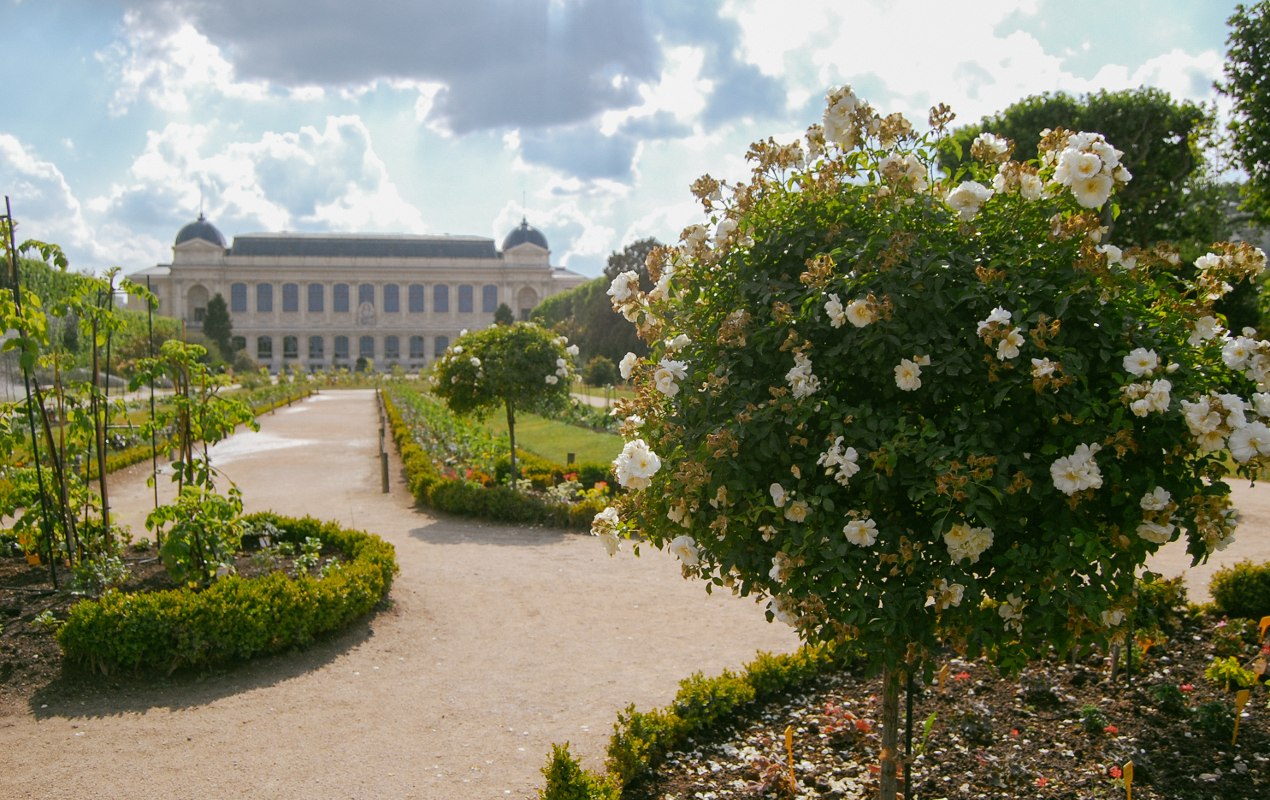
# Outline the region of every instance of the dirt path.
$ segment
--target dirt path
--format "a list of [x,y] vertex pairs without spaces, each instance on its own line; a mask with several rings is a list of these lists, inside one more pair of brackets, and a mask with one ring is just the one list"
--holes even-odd
[[[798,646],[789,628],[768,624],[752,601],[706,595],[700,583],[683,581],[674,560],[654,550],[608,558],[593,537],[430,516],[412,508],[394,460],[392,494],[381,494],[377,442],[378,419],[371,391],[327,392],[261,419],[261,433],[238,435],[215,450],[214,461],[243,489],[248,511],[270,509],[287,514],[311,514],[379,533],[396,546],[402,572],[392,592],[393,608],[305,651],[264,659],[206,676],[157,679],[147,688],[119,689],[85,697],[37,696],[29,708],[0,715],[0,798],[358,798],[534,796],[551,743],[569,740],[589,768],[599,768],[616,713],[632,702],[644,709],[669,703],[680,680],[698,669],[712,675],[750,660],[758,649],[787,652]],[[140,536],[154,496],[144,483],[147,468],[137,467],[112,477],[114,511]]]

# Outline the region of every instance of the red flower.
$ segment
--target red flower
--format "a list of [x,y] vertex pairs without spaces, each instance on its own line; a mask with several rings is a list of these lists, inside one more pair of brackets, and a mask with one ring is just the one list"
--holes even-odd
[[564,480],[572,481],[577,479],[578,475],[575,471],[574,473],[568,473],[563,476]]
[[867,720],[861,719],[856,719],[855,724],[856,730],[862,733],[868,733],[871,729],[871,724]]
[[1018,729],[1011,729],[1010,733],[1014,736],[1019,736],[1019,732]]
[[956,680],[965,680],[970,678],[970,674],[966,671],[963,671],[958,674],[954,676]]
[[1048,779],[1043,776],[1037,779],[1036,783],[1038,787],[1044,787],[1048,783]]
[[1112,766],[1109,771],[1110,776],[1114,778],[1120,778],[1122,775],[1122,771],[1120,767],[1116,766]]
[[1104,732],[1112,734],[1118,733],[1118,728],[1114,725],[1109,725],[1104,728]]
[[1193,685],[1188,683],[1183,685],[1179,688],[1183,692],[1192,692],[1194,689]]

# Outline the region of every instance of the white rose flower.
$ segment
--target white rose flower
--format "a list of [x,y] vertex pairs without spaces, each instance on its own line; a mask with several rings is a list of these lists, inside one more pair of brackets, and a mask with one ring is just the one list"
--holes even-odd
[[1051,466],[1051,477],[1056,488],[1068,495],[1090,488],[1099,488],[1103,484],[1099,467],[1093,457],[1102,447],[1096,443],[1091,445],[1080,444],[1072,455],[1055,460]]
[[1126,371],[1135,376],[1150,376],[1159,365],[1158,356],[1154,350],[1149,350],[1140,347],[1133,350],[1123,359],[1123,366]]
[[626,271],[621,273],[613,279],[607,292],[613,299],[614,304],[625,303],[634,298],[639,288],[639,278],[637,273],[633,271]]
[[846,320],[846,316],[844,308],[838,295],[831,293],[824,306],[826,312],[830,319],[831,326],[835,328],[841,327]]
[[852,520],[844,527],[843,532],[847,540],[852,544],[863,547],[872,546],[876,542],[878,534],[876,524],[871,518],[861,520]]
[[629,380],[635,366],[639,359],[633,352],[628,352],[621,360],[619,364],[619,370],[623,380]]
[[852,116],[860,102],[849,86],[838,86],[830,89],[826,95],[826,108],[822,120],[822,125],[826,140],[837,143],[848,151],[855,146]]
[[1221,258],[1217,255],[1210,252],[1198,258],[1194,263],[1197,268],[1201,271],[1206,271],[1217,267],[1221,265]]
[[1212,340],[1221,330],[1221,326],[1214,317],[1209,314],[1197,320],[1192,334],[1188,339],[1188,343],[1193,346],[1198,346],[1204,341]]
[[1012,313],[999,306],[992,310],[987,318],[979,322],[977,328],[977,333],[980,337],[990,328],[992,324],[1003,325],[1009,323],[1012,318]]
[[1005,621],[1006,628],[1022,632],[1022,611],[1026,603],[1018,596],[1012,593],[1007,595],[1006,601],[998,606],[998,613]]
[[1101,245],[1096,248],[1097,252],[1104,254],[1107,258],[1109,264],[1113,264],[1121,262],[1123,254],[1121,249],[1113,245]]
[[940,579],[934,593],[934,603],[937,611],[941,611],[945,608],[959,606],[963,599],[965,586],[958,584],[950,584],[944,579]]
[[681,237],[690,251],[698,249],[705,244],[709,236],[708,230],[704,225],[694,224],[685,229]]
[[849,479],[857,473],[860,468],[857,463],[858,455],[857,451],[851,447],[843,448],[844,437],[839,436],[828,450],[820,455],[817,461],[818,465],[827,467],[825,475],[835,475],[835,480],[844,486],[848,485]]
[[667,549],[677,557],[686,566],[696,566],[699,562],[699,552],[694,539],[689,535],[681,535],[672,540]]
[[1073,186],[1078,180],[1090,178],[1099,175],[1103,166],[1101,159],[1095,154],[1080,151],[1069,147],[1060,153],[1054,176],[1054,180],[1064,185]]
[[794,627],[797,623],[796,604],[793,599],[785,596],[776,596],[771,599],[768,604],[768,609],[772,612],[775,619],[789,626]]
[[1013,328],[1005,337],[998,341],[997,350],[997,358],[1002,361],[1018,357],[1020,353],[1019,348],[1025,341],[1018,328]]
[[1073,182],[1070,188],[1078,203],[1082,206],[1088,208],[1099,208],[1109,199],[1114,183],[1110,176],[1103,174],[1093,176],[1079,179]]
[[845,311],[847,319],[856,327],[861,328],[870,324],[876,320],[876,315],[870,303],[865,299],[857,299],[848,304]]
[[481,363],[480,359],[474,356],[469,359],[470,364],[475,367],[480,367]]
[[452,349],[454,354],[461,354],[464,352],[464,348],[460,345],[455,345]]
[[691,339],[685,334],[679,334],[679,335],[667,341],[666,344],[668,350],[673,352],[681,350],[691,344]]
[[1219,431],[1214,431],[1202,434],[1196,437],[1197,444],[1199,445],[1201,452],[1213,452],[1221,450],[1226,447],[1226,440],[1224,435]]
[[914,391],[920,388],[922,384],[920,379],[921,371],[920,366],[914,362],[908,359],[902,359],[900,365],[895,368],[895,380],[898,388],[904,391]]
[[946,205],[958,214],[961,220],[968,221],[976,215],[982,205],[993,196],[993,191],[987,187],[974,181],[965,181],[957,187],[951,190],[945,198]]
[[1253,406],[1257,415],[1264,418],[1270,418],[1270,393],[1254,393],[1252,396]]
[[820,387],[819,379],[812,372],[812,365],[809,358],[801,353],[795,353],[795,365],[785,376],[792,390],[792,394],[795,399],[802,399],[816,392]]
[[654,374],[654,379],[657,390],[669,397],[675,397],[679,390],[677,381],[686,378],[686,363],[667,359],[663,359]]
[[999,137],[992,133],[986,132],[976,137],[972,144],[972,149],[977,147],[987,151],[998,157],[1004,157],[1009,150],[1009,144],[1008,140]]
[[716,229],[715,238],[716,244],[720,244],[726,241],[727,237],[738,227],[736,221],[729,218],[724,218],[718,225]]
[[1024,199],[1030,202],[1034,202],[1042,198],[1045,194],[1044,187],[1044,182],[1036,175],[1024,173],[1020,177],[1020,192]]
[[769,492],[777,508],[784,508],[788,495],[782,486],[778,483],[773,483],[769,488]]
[[1228,445],[1232,456],[1238,463],[1244,463],[1258,456],[1270,455],[1270,427],[1259,421],[1255,421],[1237,429],[1230,435]]
[[804,522],[809,511],[809,507],[807,502],[802,500],[797,500],[790,503],[785,507],[784,516],[787,520],[798,523]]
[[1172,500],[1171,495],[1167,490],[1162,487],[1158,486],[1152,491],[1144,495],[1140,501],[1140,506],[1143,510],[1154,511],[1160,511],[1166,508]]
[[651,477],[660,469],[661,461],[642,438],[626,443],[622,451],[612,464],[615,474],[621,486],[633,490],[642,490],[651,485]]
[[957,563],[964,559],[970,559],[971,563],[977,563],[981,553],[993,544],[994,536],[992,528],[975,528],[962,523],[951,526],[949,531],[944,534],[944,539],[953,563]]
[[1170,381],[1161,379],[1153,382],[1149,391],[1142,400],[1147,410],[1159,413],[1167,412],[1171,402],[1170,394],[1172,386]]
[[1048,377],[1054,373],[1055,369],[1059,366],[1057,362],[1053,362],[1046,358],[1038,359],[1033,358],[1032,361],[1032,376],[1036,378]]
[[591,528],[592,535],[598,536],[609,555],[613,556],[620,548],[620,543],[616,533],[620,518],[615,508],[608,507],[594,516]]
[[1222,354],[1223,360],[1227,367],[1234,369],[1241,369],[1247,366],[1249,360],[1256,347],[1256,342],[1249,338],[1241,336],[1227,341],[1223,347]]
[[572,356],[577,356],[580,351],[578,345],[571,345],[566,348],[567,353]]
[[1158,544],[1163,544],[1171,540],[1175,527],[1173,524],[1162,524],[1151,522],[1143,522],[1137,527],[1136,531],[1137,535],[1145,540]]
[[545,378],[545,382],[549,385],[557,385],[559,378],[555,375],[546,375]]
[[1106,611],[1101,612],[1101,618],[1104,625],[1108,627],[1114,627],[1120,625],[1124,619],[1125,615],[1123,611],[1118,609]]

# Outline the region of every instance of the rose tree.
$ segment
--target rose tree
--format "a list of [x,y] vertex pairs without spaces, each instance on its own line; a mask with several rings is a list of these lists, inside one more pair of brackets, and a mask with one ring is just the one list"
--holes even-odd
[[944,642],[1015,670],[1035,654],[1114,639],[1132,608],[1135,572],[1164,542],[1183,536],[1197,561],[1229,543],[1236,519],[1222,477],[1227,452],[1254,474],[1270,454],[1269,343],[1224,333],[1211,305],[1236,282],[1264,269],[1264,254],[1245,244],[1217,245],[1196,263],[1193,281],[1177,281],[1178,252],[1168,245],[1123,251],[1105,241],[1097,212],[1131,176],[1118,162],[1119,152],[1098,134],[1045,130],[1038,161],[1010,161],[1012,143],[985,133],[974,142],[972,165],[945,181],[930,175],[936,145],[952,116],[944,106],[931,111],[931,133],[919,136],[899,114],[881,118],[846,88],[830,91],[824,122],[795,144],[760,143],[751,147],[752,181],[731,187],[704,176],[692,186],[711,222],[685,229],[681,245],[649,256],[655,287],[645,295],[629,273],[613,280],[613,302],[654,346],[648,360],[625,359],[638,396],[620,407],[627,445],[614,470],[629,492],[592,527],[612,552],[621,536],[637,532],[680,556],[684,573],[742,594],[769,598],[768,613],[813,640],[849,641],[885,674],[882,794],[893,797],[898,673],[931,668],[930,655]]
[[524,411],[547,410],[568,402],[570,385],[574,372],[572,357],[578,353],[577,345],[569,345],[566,338],[557,336],[533,323],[518,322],[510,325],[496,325],[481,331],[464,332],[436,363],[432,378],[433,390],[455,413],[484,415],[501,405],[506,409],[511,450],[511,480],[515,482],[516,472],[514,429],[516,408]]

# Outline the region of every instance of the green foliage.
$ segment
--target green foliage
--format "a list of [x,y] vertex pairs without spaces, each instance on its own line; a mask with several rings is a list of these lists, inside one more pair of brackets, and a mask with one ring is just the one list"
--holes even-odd
[[292,580],[280,572],[248,581],[235,576],[225,577],[200,592],[190,589],[127,594],[111,589],[98,600],[84,600],[75,606],[57,638],[66,657],[108,674],[123,668],[172,670],[179,666],[221,662],[277,652],[308,643],[315,635],[338,628],[369,611],[386,596],[397,571],[394,548],[377,536],[308,517],[300,519],[264,513],[251,515],[243,521],[249,526],[263,522],[274,525],[289,544],[299,543],[312,536],[349,557],[352,563],[320,580],[305,576]]
[[1258,644],[1260,639],[1258,624],[1250,620],[1237,617],[1229,620],[1225,619],[1218,622],[1211,635],[1214,653],[1219,656],[1228,656],[1241,655],[1248,651],[1250,647]]
[[639,339],[635,326],[613,310],[607,291],[610,285],[607,278],[596,278],[571,289],[551,296],[538,305],[530,315],[533,320],[562,334],[578,345],[583,358],[602,356],[617,364],[630,351],[642,356],[648,353],[648,346]]
[[1262,1],[1249,5],[1239,5],[1227,22],[1231,29],[1225,66],[1225,81],[1217,85],[1218,90],[1232,101],[1232,118],[1228,126],[1235,157],[1250,178],[1241,188],[1245,201],[1244,206],[1259,224],[1270,225],[1270,48],[1265,47],[1270,38],[1270,2]]
[[94,558],[82,558],[73,565],[72,572],[72,586],[74,590],[86,594],[91,597],[98,597],[105,591],[127,581],[130,576],[130,568],[120,557],[109,555],[101,555]]
[[1092,704],[1084,704],[1080,710],[1081,727],[1088,733],[1097,733],[1101,732],[1107,727],[1108,723],[1107,719],[1099,707]]
[[1213,739],[1227,742],[1234,736],[1235,717],[1231,710],[1225,702],[1215,700],[1201,704],[1196,711],[1194,725],[1200,732]]
[[547,765],[541,770],[546,779],[545,787],[539,791],[539,800],[620,800],[620,791],[607,778],[582,769],[579,763],[569,752],[569,742],[562,746],[553,744],[552,756]]
[[700,671],[679,682],[680,688],[672,709],[688,727],[694,730],[709,730],[722,720],[731,716],[740,707],[753,701],[756,693],[754,687],[748,682],[725,670],[719,677],[706,680]]
[[1205,670],[1205,678],[1210,682],[1229,691],[1240,688],[1248,688],[1256,682],[1257,677],[1255,673],[1242,667],[1237,658],[1232,656],[1224,658],[1215,658]]
[[1015,142],[1014,158],[1020,162],[1036,158],[1042,130],[1062,127],[1074,131],[1098,131],[1124,153],[1120,161],[1133,175],[1132,181],[1116,195],[1120,213],[1115,218],[1110,205],[1104,207],[1101,221],[1111,229],[1109,241],[1122,245],[1148,247],[1160,241],[1189,242],[1204,247],[1227,236],[1223,191],[1207,175],[1204,149],[1214,132],[1215,120],[1211,110],[1190,101],[1175,102],[1167,93],[1153,87],[1112,92],[1104,91],[1075,97],[1059,92],[1027,97],[994,116],[956,130],[940,147],[940,164],[950,175],[971,164],[971,143],[981,132],[991,132]]
[[1188,602],[1187,593],[1183,577],[1179,575],[1171,580],[1156,576],[1149,580],[1138,580],[1137,588],[1136,621],[1139,627],[1145,628],[1155,625],[1165,628],[1177,627],[1181,620]]
[[570,370],[568,364],[570,356],[556,335],[535,324],[518,322],[508,326],[494,326],[478,331],[470,331],[456,340],[434,366],[433,391],[456,413],[483,416],[500,407],[531,411],[552,408],[567,401]]
[[500,303],[495,312],[494,319],[495,324],[508,326],[512,325],[515,320],[514,315],[510,307],[505,303]]
[[1270,614],[1270,562],[1256,564],[1249,560],[1244,560],[1232,566],[1219,569],[1210,580],[1209,590],[1219,613],[1232,617],[1257,620]]
[[1162,712],[1176,716],[1183,716],[1190,712],[1185,695],[1176,685],[1169,683],[1160,683],[1151,687],[1149,691],[1153,705]]
[[227,305],[221,294],[217,293],[208,302],[202,328],[203,335],[219,349],[221,357],[228,361],[233,359],[232,337],[233,333],[232,322]]
[[581,374],[584,383],[591,386],[603,386],[616,384],[620,377],[615,362],[604,356],[595,356],[588,361]]
[[226,498],[197,486],[186,486],[180,490],[175,502],[159,506],[146,517],[146,528],[163,538],[159,553],[173,583],[208,584],[219,575],[232,568],[234,556],[241,539],[243,527],[239,516],[242,510],[241,494],[233,488]]

